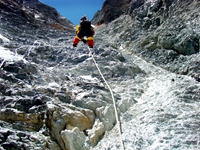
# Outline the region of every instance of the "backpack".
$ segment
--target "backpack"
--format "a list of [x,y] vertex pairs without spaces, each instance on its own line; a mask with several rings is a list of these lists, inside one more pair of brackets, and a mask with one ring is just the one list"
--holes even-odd
[[82,21],[80,24],[80,30],[84,30],[88,31],[91,30],[92,26],[91,28],[91,22],[89,21]]
[[84,36],[93,36],[95,32],[94,33],[94,29],[91,25],[91,22],[89,21],[84,21],[80,23],[78,27],[78,29],[76,29],[76,32],[80,39],[81,38]]

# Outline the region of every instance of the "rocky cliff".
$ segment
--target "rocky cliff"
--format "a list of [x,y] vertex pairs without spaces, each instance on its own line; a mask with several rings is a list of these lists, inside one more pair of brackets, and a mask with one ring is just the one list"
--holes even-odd
[[51,7],[41,3],[37,0],[1,0],[0,3],[1,13],[0,11],[1,20],[7,27],[12,26],[16,26],[20,28],[26,27],[33,28],[46,28],[60,30],[72,30],[72,23],[68,20],[60,15],[55,9]]
[[[114,43],[114,45],[118,47],[121,45],[125,48],[129,49],[132,53],[136,53],[142,57],[146,60],[152,61],[157,65],[164,67],[165,69],[182,74],[188,74],[194,77],[199,81],[199,61],[192,58],[192,54],[199,54],[199,34],[200,30],[198,25],[200,21],[199,16],[199,1],[179,1],[173,0],[165,1],[159,0],[149,1],[151,0],[141,1],[134,0],[132,1],[128,1],[130,5],[126,5],[127,8],[125,13],[119,13],[120,18],[115,20],[111,24],[103,26],[103,32],[109,32],[104,38],[108,39],[108,43]],[[97,23],[102,19],[107,23],[113,20],[117,16],[110,14],[111,20],[106,18],[106,12],[109,11],[105,5],[108,1],[108,6],[112,7],[116,6],[110,0],[105,1],[101,11],[104,14],[100,17],[96,16],[95,15],[93,21],[98,20]],[[120,1],[120,3],[126,4],[127,1]],[[181,57],[191,57],[190,59],[184,59]],[[124,5],[117,4],[121,6],[120,8],[124,8]],[[188,64],[191,64],[192,67],[189,67]],[[185,63],[188,65],[181,65]],[[111,38],[114,36],[116,38]]]
[[[132,0],[124,0],[120,1],[116,0],[105,0],[103,4],[102,9],[95,14],[93,19],[92,20],[93,23],[96,24],[108,23],[119,17],[121,15],[126,12],[130,5],[131,1]],[[142,6],[143,2],[144,1],[138,1],[138,5],[140,3]]]
[[62,150],[97,150],[108,149],[113,150],[122,149],[119,141],[123,141],[124,149],[131,150],[139,149],[143,150],[150,149],[154,150],[169,149],[175,149],[179,150],[186,149],[198,150],[200,146],[199,140],[200,122],[200,113],[199,109],[200,103],[200,74],[199,70],[200,64],[199,42],[200,4],[199,0],[180,1],[176,0],[167,1],[161,0],[134,0],[118,1],[106,0],[99,14],[100,18],[94,17],[93,21],[102,25],[97,28],[95,38],[94,58],[113,91],[119,117],[122,133],[122,139],[120,139],[112,98],[108,88],[101,77],[89,53],[86,45],[81,42],[76,50],[71,46],[74,35],[71,23],[62,17],[53,9],[34,0],[1,1],[0,26],[0,150],[28,150],[39,149]]

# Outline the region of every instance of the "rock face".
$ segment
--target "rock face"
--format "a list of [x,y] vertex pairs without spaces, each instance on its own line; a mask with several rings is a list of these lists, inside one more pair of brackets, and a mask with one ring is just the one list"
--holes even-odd
[[[107,41],[115,46],[119,47],[121,44],[123,48],[131,49],[132,53],[137,53],[138,56],[142,57],[146,60],[151,61],[157,65],[174,72],[182,74],[188,74],[193,77],[195,77],[199,82],[199,61],[191,58],[193,54],[198,54],[200,49],[199,38],[199,29],[198,25],[199,21],[199,1],[178,1],[174,0],[168,1],[157,0],[151,1],[147,0],[145,1],[131,1],[129,5],[128,13],[122,14],[120,18],[115,20],[104,29],[103,32],[107,32],[109,34],[104,38],[108,39]],[[98,20],[98,17],[94,17],[94,20]],[[184,9],[186,5],[188,9]],[[187,65],[180,65],[184,63]],[[191,64],[189,66],[186,64]],[[141,5],[138,3],[141,2]],[[115,38],[111,37],[115,36]]]
[[[64,19],[53,9],[34,0],[1,1],[0,24],[0,150],[38,149],[61,150],[97,150],[108,149],[112,150],[121,149],[120,138],[111,95],[89,54],[87,46],[80,42],[77,49],[73,49],[71,44],[74,36],[70,23]],[[150,149],[154,150],[161,149],[186,149],[199,150],[200,112],[199,108],[200,104],[200,68],[199,37],[200,33],[199,22],[200,2],[196,0],[182,1],[176,0],[112,1],[106,0],[101,11],[103,20],[96,23],[107,23],[100,26],[96,32],[95,39],[94,57],[105,78],[111,87],[114,94],[122,132],[122,138],[125,149],[132,150],[139,149],[143,150]],[[113,15],[109,11],[112,6]],[[47,16],[47,12],[52,15]]]
[[[93,20],[91,21],[95,24],[97,24],[108,23],[119,17],[121,14],[125,13],[127,8],[128,8],[131,1],[132,0],[120,0],[122,1],[114,0],[105,0],[102,7],[102,10],[98,11],[94,16]],[[138,2],[140,3],[139,0]]]
[[[104,23],[108,23],[118,18],[119,16],[128,14],[129,15],[137,15],[141,17],[145,17],[149,15],[146,14],[150,12],[148,11],[153,11],[155,12],[159,10],[161,8],[165,7],[165,9],[169,9],[169,8],[173,3],[173,2],[177,0],[152,0],[154,1],[146,0],[120,0],[122,1],[114,0],[105,0],[103,4],[102,9],[95,14],[93,20],[92,18],[93,23],[99,25]],[[150,4],[154,3],[153,4],[153,5]],[[142,9],[144,10],[141,10]],[[149,9],[151,10],[148,10]]]
[[21,28],[25,26],[25,27],[34,28],[46,28],[60,30],[72,30],[72,23],[63,17],[53,8],[48,6],[41,3],[37,0],[1,0],[0,3],[1,10],[0,14],[1,18],[1,21],[5,23],[6,21],[7,25],[9,25],[16,26]]

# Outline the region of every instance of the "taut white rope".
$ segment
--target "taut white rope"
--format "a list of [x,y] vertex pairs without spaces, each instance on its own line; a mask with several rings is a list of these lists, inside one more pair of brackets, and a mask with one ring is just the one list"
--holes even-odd
[[94,57],[90,48],[88,47],[90,53],[94,63],[99,72],[99,73],[104,81],[109,90],[110,91],[113,102],[115,113],[116,120],[117,124],[120,137],[121,145],[121,149],[124,150],[125,150],[123,141],[122,136],[121,123],[120,123],[118,114],[116,106],[116,101],[115,101],[113,92],[111,88],[104,77],[99,67],[98,66],[98,65]]

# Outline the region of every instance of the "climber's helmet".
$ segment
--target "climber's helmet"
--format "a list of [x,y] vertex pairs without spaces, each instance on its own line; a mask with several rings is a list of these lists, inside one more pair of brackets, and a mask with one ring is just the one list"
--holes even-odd
[[88,20],[89,19],[85,16],[87,15],[85,15],[81,17],[80,22],[83,22]]

